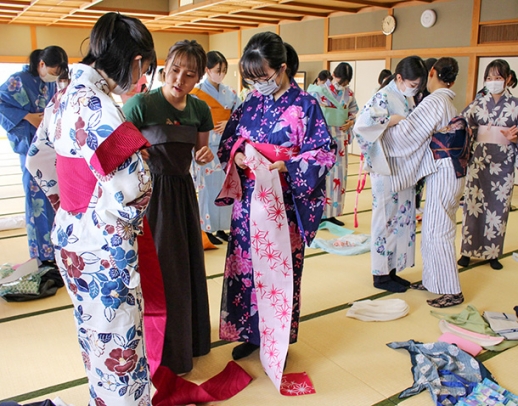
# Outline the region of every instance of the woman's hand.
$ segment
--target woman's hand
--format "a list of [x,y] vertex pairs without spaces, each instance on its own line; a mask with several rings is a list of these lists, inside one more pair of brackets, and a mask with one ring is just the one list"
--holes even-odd
[[214,128],[213,131],[218,134],[222,134],[225,128],[228,121],[222,121],[218,123],[217,123]]
[[389,121],[389,125],[387,126],[391,127],[394,126],[399,123],[399,122],[405,118],[405,117],[400,115],[394,114],[395,115],[391,115]]
[[144,149],[140,150],[141,155],[144,160],[148,160],[150,155],[149,156],[149,151],[148,153],[147,149]]
[[516,125],[512,127],[505,130],[501,130],[501,133],[511,142],[516,143],[518,140],[518,129]]
[[43,118],[43,113],[29,113],[23,118],[36,128],[38,128]]
[[343,133],[344,132],[350,129],[354,124],[354,120],[348,120],[345,124],[340,127],[340,129]]
[[245,169],[247,166],[244,161],[245,161],[246,157],[242,152],[237,152],[234,156],[234,161],[237,166],[242,169]]
[[286,166],[285,161],[277,161],[270,165],[269,168],[270,171],[276,169],[280,172],[286,172],[288,171]]
[[206,164],[210,162],[214,159],[214,156],[212,152],[208,146],[204,146],[195,152],[195,160],[197,164],[201,166]]

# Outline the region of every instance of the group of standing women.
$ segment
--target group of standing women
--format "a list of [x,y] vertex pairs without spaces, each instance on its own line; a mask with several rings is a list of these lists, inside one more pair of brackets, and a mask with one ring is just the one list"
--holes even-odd
[[[354,130],[371,176],[373,203],[371,234],[371,268],[375,287],[393,292],[403,292],[410,288],[428,291],[442,295],[427,302],[434,307],[447,307],[457,305],[464,301],[458,274],[455,248],[456,212],[464,194],[461,259],[457,263],[462,266],[468,266],[471,257],[489,260],[492,269],[502,269],[498,258],[501,254],[514,182],[514,169],[517,165],[516,150],[518,115],[518,100],[512,96],[507,88],[512,76],[508,63],[503,60],[495,60],[488,65],[484,74],[486,92],[472,103],[458,116],[452,101],[456,94],[451,89],[459,70],[454,58],[439,58],[429,71],[418,56],[403,58],[397,66],[393,77],[388,78],[359,114]],[[410,283],[396,273],[414,265],[416,225],[415,206],[415,185],[423,177],[427,188],[422,230],[423,283]],[[415,108],[414,96],[426,86],[429,93]]]
[[[276,352],[279,362],[268,362],[262,354],[264,368],[279,389],[289,343],[297,341],[300,310],[299,306],[304,247],[314,239],[325,204],[325,176],[334,163],[336,146],[314,99],[298,87],[293,78],[298,68],[297,52],[274,33],[259,33],[251,39],[240,62],[241,73],[253,89],[240,107],[234,92],[221,84],[228,65],[220,53],[208,53],[195,41],[180,41],[170,48],[164,69],[165,83],[160,88],[132,97],[121,110],[110,95],[129,93],[144,73],[154,75],[157,66],[152,36],[139,20],[111,12],[100,18],[91,31],[89,52],[81,62],[73,65],[70,85],[51,99],[40,101],[38,113],[47,105],[34,142],[27,131],[24,154],[28,154],[27,167],[57,212],[51,238],[59,269],[73,304],[79,343],[89,382],[91,405],[150,404],[150,380],[161,367],[181,375],[193,369],[193,358],[210,352],[210,329],[208,300],[198,206],[191,171],[192,159],[197,163],[196,179],[201,195],[205,193],[207,202],[214,201],[214,191],[203,185],[209,176],[226,176],[218,205],[234,203],[226,221],[215,216],[207,203],[202,210],[206,232],[230,230],[223,291],[220,334],[223,339],[245,341],[253,349],[238,347],[232,355],[236,360],[259,347],[266,327],[272,331],[267,348]],[[229,187],[232,174],[239,178],[239,188]],[[268,215],[262,218],[264,204],[269,206]]]
[[[299,88],[294,79],[299,63],[295,49],[271,32],[256,34],[249,41],[238,64],[242,77],[252,89],[241,105],[234,92],[221,83],[228,67],[223,54],[205,51],[196,41],[179,41],[170,48],[164,68],[164,83],[160,88],[132,97],[121,110],[109,95],[129,92],[144,73],[154,75],[157,63],[152,36],[140,21],[114,12],[100,18],[91,32],[89,53],[73,69],[71,85],[50,99],[55,90],[48,88],[37,102],[26,102],[16,77],[10,81],[11,98],[27,108],[13,119],[2,118],[10,127],[25,126],[25,131],[10,131],[11,142],[32,175],[27,193],[45,193],[56,212],[48,259],[53,253],[73,304],[79,342],[90,388],[91,405],[150,405],[150,380],[161,366],[181,375],[193,369],[193,358],[210,352],[209,309],[201,231],[228,239],[219,330],[221,339],[244,342],[233,349],[232,358],[240,359],[259,349],[265,371],[280,391],[289,345],[298,339],[301,283],[305,246],[312,242],[322,218],[340,224],[335,216],[342,215],[347,163],[347,148],[358,107],[348,86],[353,70],[346,62],[338,65],[331,77],[311,89],[319,101]],[[423,271],[423,283],[412,286],[444,295],[428,303],[439,308],[463,302],[455,261],[455,214],[468,172],[463,257],[497,257],[502,249],[497,237],[503,238],[512,188],[516,133],[516,101],[504,87],[510,70],[503,62],[493,63],[485,74],[488,92],[465,111],[469,127],[478,127],[474,161],[466,168],[470,141],[465,118],[455,118],[452,87],[459,69],[454,58],[440,58],[429,73],[419,57],[404,58],[358,116],[355,131],[371,175],[373,196],[372,261],[375,287],[401,293],[411,285],[396,273],[415,264],[415,183],[424,176],[427,182],[427,203],[423,224],[423,258],[429,259]],[[66,69],[66,57],[55,64],[41,55],[31,79],[40,89]],[[413,96],[426,85],[431,94],[414,109]],[[201,219],[191,172],[193,159],[201,207]],[[31,139],[46,104],[44,118],[31,145]],[[502,154],[502,165],[492,162],[490,154]],[[223,214],[213,204],[232,207]],[[488,250],[483,239],[497,242]],[[484,219],[485,227],[471,225]],[[474,235],[484,229],[481,239]]]

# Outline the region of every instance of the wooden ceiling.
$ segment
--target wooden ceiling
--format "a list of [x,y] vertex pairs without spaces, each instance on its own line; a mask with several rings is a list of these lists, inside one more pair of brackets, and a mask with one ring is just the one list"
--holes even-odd
[[66,27],[91,28],[98,18],[107,12],[116,11],[138,18],[152,31],[211,34],[238,30],[242,28],[254,28],[264,24],[277,24],[282,21],[299,21],[309,17],[327,17],[335,13],[357,13],[367,8],[387,9],[404,5],[404,3],[431,3],[435,0],[411,1],[407,0],[232,0],[78,0],[0,0],[0,23]]

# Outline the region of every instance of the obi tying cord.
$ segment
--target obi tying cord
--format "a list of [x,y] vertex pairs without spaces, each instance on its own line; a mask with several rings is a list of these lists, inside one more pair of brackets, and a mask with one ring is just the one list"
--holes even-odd
[[358,228],[359,225],[358,220],[358,202],[360,193],[362,192],[365,186],[367,174],[367,172],[363,170],[364,164],[364,156],[362,153],[360,156],[359,173],[356,191],[355,203],[354,212],[354,228]]
[[354,302],[351,308],[348,309],[346,316],[364,321],[389,321],[404,317],[409,313],[409,306],[404,300],[398,299],[387,299],[385,300],[366,300]]

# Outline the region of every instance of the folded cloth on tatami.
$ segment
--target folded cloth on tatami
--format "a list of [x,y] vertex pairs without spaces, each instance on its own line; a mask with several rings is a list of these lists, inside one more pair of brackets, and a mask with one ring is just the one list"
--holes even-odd
[[493,312],[489,312],[487,311],[483,313],[483,317],[487,320],[492,330],[509,340],[518,340],[518,317],[511,313]]
[[404,300],[398,299],[387,299],[385,300],[366,300],[354,302],[351,308],[348,309],[346,316],[358,319],[364,321],[387,321],[397,319],[403,317],[409,313],[409,306]]

